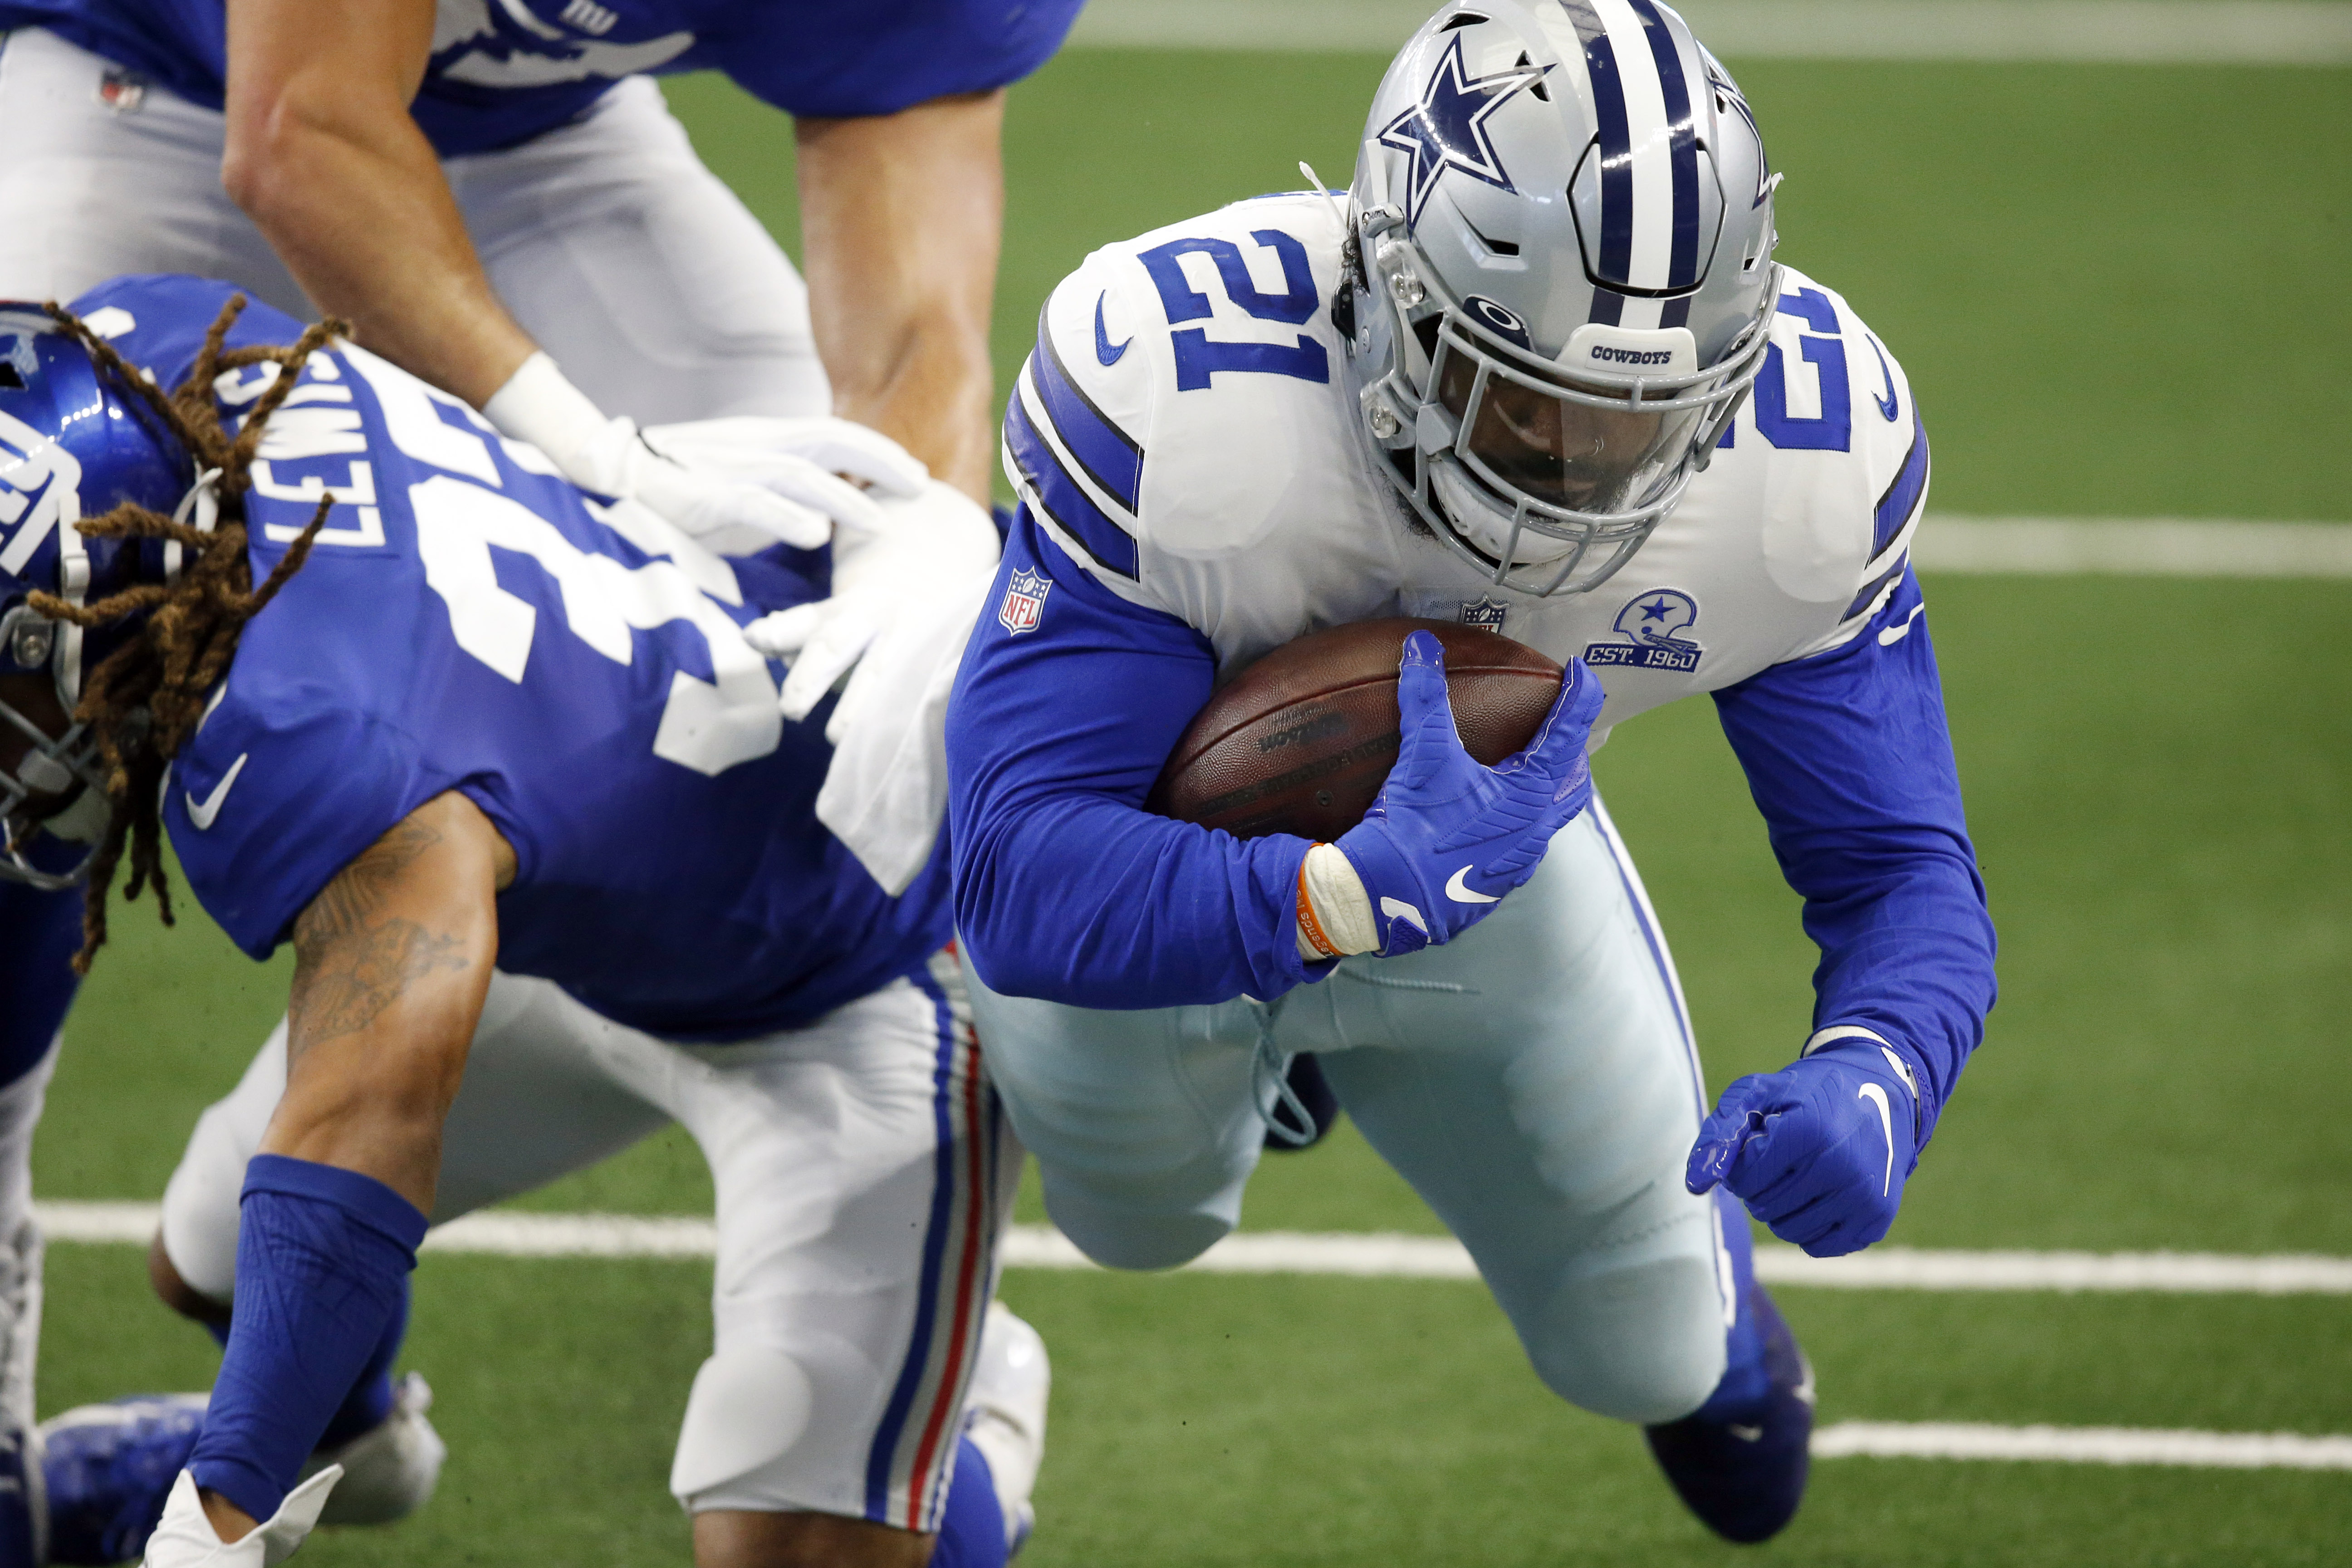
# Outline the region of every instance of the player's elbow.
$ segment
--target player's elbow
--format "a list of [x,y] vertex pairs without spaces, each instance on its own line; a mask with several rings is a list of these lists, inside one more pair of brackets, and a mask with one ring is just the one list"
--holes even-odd
[[[227,100],[221,175],[224,191],[266,231],[329,210],[336,198],[339,173],[349,174],[348,149],[379,142],[399,131],[385,120],[387,109],[374,94],[350,90],[336,84],[299,77],[290,81],[259,85],[241,92],[233,89]],[[405,121],[407,110],[395,105],[391,111]]]
[[221,167],[222,186],[232,201],[247,215],[266,226],[301,209],[306,194],[304,146],[310,132],[299,115],[290,111],[283,94],[274,94],[257,101],[231,102]]

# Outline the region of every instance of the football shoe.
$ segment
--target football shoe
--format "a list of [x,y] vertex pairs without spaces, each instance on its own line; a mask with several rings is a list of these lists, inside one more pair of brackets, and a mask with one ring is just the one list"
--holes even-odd
[[1035,1527],[1031,1499],[1044,1454],[1051,1371],[1044,1342],[1036,1330],[997,1300],[990,1305],[966,1402],[966,1436],[986,1458],[1004,1520],[1010,1554],[1017,1554]]
[[1682,1501],[1712,1531],[1736,1543],[1759,1543],[1784,1529],[1801,1505],[1807,1479],[1815,1398],[1813,1373],[1787,1322],[1754,1274],[1746,1217],[1736,1204],[1718,1195],[1718,1210],[1737,1285],[1737,1320],[1728,1337],[1730,1358],[1724,1377],[1707,1401],[1689,1416],[1645,1428],[1649,1447]]
[[134,1396],[72,1408],[39,1426],[47,1502],[49,1562],[67,1564],[112,1564],[138,1558],[163,1513],[167,1497],[201,1433],[208,1396],[189,1394]]

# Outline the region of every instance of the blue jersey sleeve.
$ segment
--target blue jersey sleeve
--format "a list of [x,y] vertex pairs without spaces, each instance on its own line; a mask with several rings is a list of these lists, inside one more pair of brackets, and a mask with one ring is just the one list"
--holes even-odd
[[449,788],[453,781],[429,774],[412,739],[358,712],[268,700],[224,705],[184,748],[168,779],[163,820],[192,889],[237,946],[255,959],[265,959],[289,934],[296,918],[340,871],[417,806]]
[[1995,996],[1995,937],[1967,826],[1917,579],[1907,574],[1884,610],[1842,648],[1773,667],[1715,694],[1723,728],[1744,769],[1787,881],[1804,900],[1803,925],[1822,953],[1816,973],[1815,1031],[1851,1026],[1907,1049],[1926,1073],[1921,1081],[1920,1139],[1923,1144],[1976,1045]]
[[[1204,637],[1175,618],[1126,604],[1089,580],[1039,529],[1024,507],[1016,515],[995,587],[961,668],[947,726],[957,926],[973,964],[986,983],[1003,993],[1106,1009],[1215,1003],[1244,994],[1269,1000],[1311,977],[1295,950],[1296,885],[1308,841],[1282,835],[1250,840],[1149,814],[1141,806],[1169,752],[1213,689],[1215,658]],[[1034,613],[1017,616],[999,609],[1022,578]]]
[[888,114],[939,97],[992,90],[1033,73],[1054,54],[1075,21],[1083,0],[900,0],[892,5],[736,7],[740,24],[709,28],[697,60],[723,69],[743,89],[796,116],[852,117]]

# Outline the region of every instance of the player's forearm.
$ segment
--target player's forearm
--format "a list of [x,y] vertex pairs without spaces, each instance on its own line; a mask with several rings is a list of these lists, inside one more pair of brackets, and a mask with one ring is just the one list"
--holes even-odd
[[956,929],[981,976],[1001,993],[1088,1007],[1118,1009],[1212,1004],[1245,994],[1271,1000],[1307,980],[1295,939],[1298,866],[1309,845],[1288,837],[1246,842],[1144,813],[1132,804],[1075,793],[1019,802],[983,801],[961,819],[972,825],[971,837],[956,836]]
[[321,311],[352,321],[357,339],[373,351],[478,407],[488,400],[535,349],[530,340],[510,318],[490,288],[437,164],[419,134],[413,148],[388,147],[329,126],[306,124],[277,130],[261,149],[235,149],[224,171],[229,188]]
[[[1211,691],[1214,656],[1200,634],[1173,617],[1117,600],[1045,540],[1025,510],[1017,514],[998,579],[961,669],[947,731],[958,928],[982,977],[1003,992],[1096,1007],[1129,1008],[1277,996],[1307,979],[1295,938],[1298,866],[1308,846],[1299,838],[1242,840],[1140,809],[1174,742]],[[998,612],[1015,574],[1046,580],[1030,631],[1012,632]]]
[[455,1096],[497,953],[495,891],[511,867],[511,855],[476,806],[453,793],[421,806],[340,873],[295,922],[297,968],[289,1003],[288,1089],[259,1146],[261,1152],[365,1174],[429,1213],[437,1179],[441,1124]]
[[995,448],[993,385],[988,333],[1002,231],[1001,93],[936,100],[891,115],[853,120],[803,120],[797,129],[805,271],[816,342],[834,387],[835,412],[890,434],[944,479],[984,504],[990,497]]
[[[1804,926],[1823,954],[1816,974],[1816,1027],[1857,1027],[1909,1048],[1928,1076],[1923,1090],[1923,1139],[1978,1043],[1995,996],[1995,937],[1967,831],[1926,622],[1920,619],[1904,640],[1882,647],[1869,629],[1847,650],[1777,668],[1717,696],[1724,728],[1748,774],[1787,880],[1805,900]],[[1891,613],[1900,621],[1918,601],[1908,584]]]
[[352,322],[359,340],[384,357],[478,406],[499,387],[534,348],[491,290],[435,153],[408,112],[430,45],[434,8],[429,0],[231,0],[223,182],[320,309]]

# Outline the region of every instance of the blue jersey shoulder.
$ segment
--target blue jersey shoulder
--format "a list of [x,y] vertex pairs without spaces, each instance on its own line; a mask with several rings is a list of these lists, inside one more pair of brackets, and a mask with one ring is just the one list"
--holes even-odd
[[[1028,75],[1052,55],[1076,18],[1081,0],[875,0],[850,5],[807,0],[438,0],[432,56],[411,112],[445,156],[511,145],[570,121],[625,76],[708,68],[724,72],[757,96],[796,115],[850,117],[888,113],[937,97],[992,89]],[[225,84],[225,0],[0,0],[0,29],[42,26],[202,105],[221,107]]]
[[[265,955],[330,879],[406,814],[448,790],[474,799],[516,850],[519,875],[500,903],[501,966],[553,979],[615,1020],[677,1037],[739,1037],[814,1016],[901,973],[947,937],[943,879],[933,875],[890,900],[814,816],[829,755],[822,710],[806,724],[785,724],[776,711],[777,669],[740,636],[750,619],[819,591],[808,575],[739,573],[628,503],[607,507],[560,479],[534,449],[499,439],[471,410],[352,345],[314,355],[263,431],[245,506],[255,580],[274,567],[325,497],[334,502],[308,561],[244,630],[226,679],[173,768],[164,817],[193,889],[242,948]],[[184,377],[227,289],[191,279],[123,279],[76,302],[167,386]],[[213,388],[225,418],[235,423],[276,379],[276,365],[229,372]],[[231,342],[289,342],[297,323],[257,307],[238,322]]]

